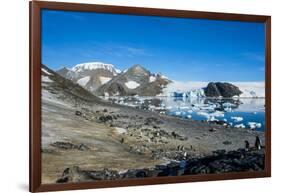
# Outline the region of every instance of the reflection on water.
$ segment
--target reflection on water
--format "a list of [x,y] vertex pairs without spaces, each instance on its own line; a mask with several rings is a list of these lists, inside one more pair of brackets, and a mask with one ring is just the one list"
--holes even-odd
[[265,128],[265,108],[264,106],[265,102],[264,98],[242,98],[238,99],[206,98],[197,98],[175,97],[107,97],[106,100],[110,100],[112,102],[146,110],[160,112],[158,113],[184,118],[198,120],[202,120],[238,127],[258,130],[263,132]]

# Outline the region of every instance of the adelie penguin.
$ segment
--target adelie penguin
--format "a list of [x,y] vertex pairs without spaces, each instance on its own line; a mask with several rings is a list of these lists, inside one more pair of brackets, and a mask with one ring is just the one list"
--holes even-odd
[[255,146],[257,149],[261,149],[262,147],[260,138],[257,136],[256,137]]

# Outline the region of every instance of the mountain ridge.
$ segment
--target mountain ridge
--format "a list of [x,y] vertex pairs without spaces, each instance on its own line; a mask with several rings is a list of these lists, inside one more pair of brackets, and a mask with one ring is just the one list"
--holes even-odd
[[[171,80],[163,75],[152,73],[141,65],[140,64],[136,64],[129,68],[121,71],[113,66],[115,65],[99,62],[89,62],[78,64],[69,69],[64,67],[56,71],[60,75],[78,84],[95,95],[102,96],[132,96],[136,95],[141,96],[174,96],[174,93],[183,93],[179,95],[194,97],[233,97],[256,98],[265,98],[264,82],[237,82],[227,81],[213,82],[216,84],[221,85],[225,88],[232,87],[226,91],[223,90],[219,91],[217,90],[213,93],[207,92],[211,89],[207,89],[209,84],[209,88],[215,89],[216,86],[207,82],[183,82]],[[224,93],[222,96],[221,92]]]
[[160,75],[152,73],[140,65],[138,64],[133,66],[124,72],[118,75],[113,78],[107,83],[103,85],[97,89],[97,94],[103,96],[132,96],[136,95],[141,96],[155,96],[161,93],[163,88],[170,82],[170,80],[162,78]]

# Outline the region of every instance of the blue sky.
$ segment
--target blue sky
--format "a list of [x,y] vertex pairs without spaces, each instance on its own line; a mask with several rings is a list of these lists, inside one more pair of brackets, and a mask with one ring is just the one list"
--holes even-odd
[[264,57],[265,47],[265,32],[263,23],[236,22],[192,19],[140,16],[118,15],[81,12],[74,12],[47,10],[42,10],[42,63],[55,70],[61,67],[71,67],[79,63],[98,61],[109,63],[122,70],[130,67],[135,64],[140,64],[152,72],[160,72],[171,79],[181,81],[264,81],[264,71],[265,61]]

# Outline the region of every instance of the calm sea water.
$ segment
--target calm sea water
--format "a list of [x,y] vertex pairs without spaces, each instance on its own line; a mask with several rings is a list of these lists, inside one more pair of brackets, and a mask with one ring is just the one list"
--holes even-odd
[[262,98],[222,99],[195,98],[193,99],[183,97],[179,98],[173,97],[110,97],[105,99],[116,103],[143,109],[151,111],[155,111],[159,113],[189,119],[199,120],[214,121],[219,120],[231,125],[234,127],[241,127],[247,129],[254,129],[260,131],[265,131],[265,106],[264,108],[265,100]]

